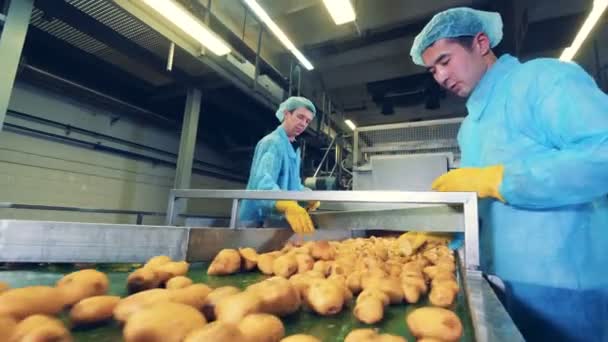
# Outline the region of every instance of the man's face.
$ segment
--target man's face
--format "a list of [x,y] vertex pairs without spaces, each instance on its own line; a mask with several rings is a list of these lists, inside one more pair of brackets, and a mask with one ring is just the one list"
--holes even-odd
[[305,107],[300,107],[290,112],[286,111],[285,116],[283,123],[286,132],[289,137],[296,137],[303,133],[313,118],[313,113]]
[[487,70],[487,65],[483,60],[484,50],[480,46],[479,37],[476,36],[470,49],[465,48],[457,42],[449,39],[440,39],[424,51],[422,55],[423,60],[429,71],[440,85],[449,91],[461,97],[468,97],[474,89]]

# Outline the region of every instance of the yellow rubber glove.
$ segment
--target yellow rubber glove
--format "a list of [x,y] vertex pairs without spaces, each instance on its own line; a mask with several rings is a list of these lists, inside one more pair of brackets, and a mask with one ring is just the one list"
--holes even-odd
[[320,206],[320,201],[310,201],[309,203],[308,201],[307,209],[309,212],[317,210]]
[[284,214],[286,219],[290,225],[293,231],[299,234],[305,234],[314,232],[315,229],[311,219],[307,211],[302,206],[298,205],[296,201],[282,200],[283,201],[276,201],[275,208],[280,212]]
[[432,185],[432,189],[439,191],[472,191],[476,192],[480,198],[492,197],[504,202],[506,202],[498,190],[502,181],[505,168],[501,165],[496,165],[481,168],[462,168],[453,170],[437,178]]
[[404,255],[408,256],[413,254],[426,242],[448,243],[451,241],[452,237],[450,233],[435,233],[415,231],[409,231],[399,236],[398,241],[401,251]]

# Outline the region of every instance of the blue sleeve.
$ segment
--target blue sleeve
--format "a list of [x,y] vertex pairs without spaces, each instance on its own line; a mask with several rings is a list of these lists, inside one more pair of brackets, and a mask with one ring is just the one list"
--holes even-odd
[[[278,148],[275,144],[269,143],[261,143],[256,150],[250,176],[251,181],[248,190],[268,190],[277,191],[281,190],[277,183],[281,169],[281,161],[279,155]],[[259,200],[255,202],[266,212],[273,211],[276,201],[272,200]]]
[[[553,62],[553,65],[546,66],[541,76],[532,81],[525,96],[528,110],[521,117],[518,125],[533,132],[533,136],[549,148],[543,152],[531,152],[522,156],[518,160],[504,164],[504,176],[500,191],[507,202],[512,205],[527,208],[548,208],[585,203],[608,193],[608,96],[599,89],[593,79],[577,65]],[[518,116],[518,112],[506,114]]]

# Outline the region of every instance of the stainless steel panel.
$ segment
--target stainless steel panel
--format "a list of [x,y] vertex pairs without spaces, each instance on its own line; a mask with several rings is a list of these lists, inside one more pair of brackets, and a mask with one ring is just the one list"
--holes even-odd
[[294,234],[290,229],[278,228],[253,228],[241,229],[219,228],[191,228],[187,256],[187,261],[205,261],[212,260],[221,249],[228,248],[250,247],[255,249],[259,252],[266,252],[282,248],[286,241]]
[[462,208],[446,206],[428,206],[426,207],[409,208],[401,209],[379,210],[345,211],[343,212],[315,212],[311,216],[319,229],[374,229],[404,231],[413,230],[423,231],[448,232],[465,231]]
[[460,273],[462,277],[461,283],[463,286],[468,308],[470,313],[475,334],[475,340],[478,342],[496,342],[501,341],[516,342],[525,341],[518,329],[492,289],[486,279],[483,278],[481,272],[477,271],[464,269],[463,253],[461,249],[458,252]]
[[258,191],[236,190],[180,189],[172,189],[169,198],[196,198],[239,199],[282,200],[313,201],[311,200],[345,202],[382,203],[409,203],[430,204],[434,203],[441,204],[462,204],[472,199],[476,199],[476,194],[472,192],[434,192],[412,191]]
[[122,263],[143,262],[156,255],[167,255],[177,260],[183,260],[186,256],[188,236],[188,228],[178,227],[102,224],[43,221],[0,220],[0,261],[7,262],[77,262]]

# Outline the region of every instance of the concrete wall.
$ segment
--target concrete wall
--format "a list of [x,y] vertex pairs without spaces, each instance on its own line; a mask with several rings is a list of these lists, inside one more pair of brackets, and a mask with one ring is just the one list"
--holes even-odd
[[[0,202],[7,202],[61,206],[153,211],[166,212],[168,192],[173,185],[175,171],[173,167],[144,160],[139,160],[47,138],[6,127],[0,137]],[[111,120],[120,114],[87,105],[57,93],[44,90],[18,81],[13,91],[9,109],[82,128],[177,154],[179,143],[179,132],[122,116],[113,124]],[[135,215],[98,214],[2,209],[0,217],[7,218],[123,223],[135,223]],[[160,153],[105,139],[88,136],[9,115],[6,122],[38,130],[150,156],[168,158]],[[213,188],[232,189],[245,188],[243,183],[193,173],[192,188]],[[212,216],[229,215],[230,204],[200,200],[191,203],[189,211]],[[221,155],[200,144],[196,150],[196,158],[221,166],[230,167],[230,162],[223,159]],[[145,224],[163,223],[164,217],[148,217],[143,220]]]

